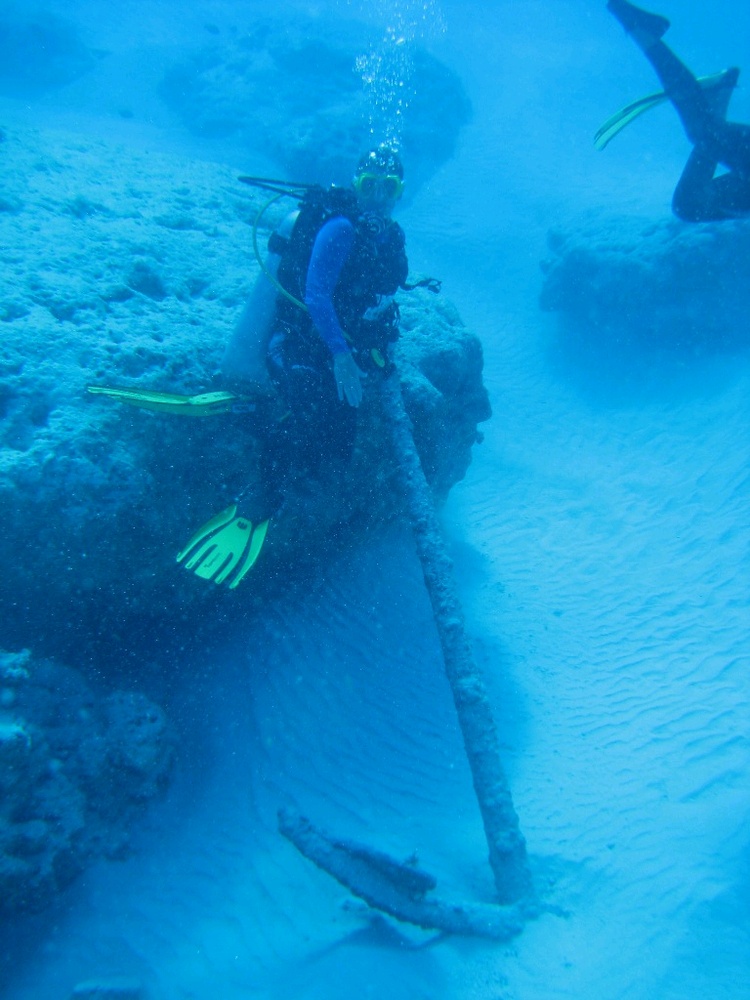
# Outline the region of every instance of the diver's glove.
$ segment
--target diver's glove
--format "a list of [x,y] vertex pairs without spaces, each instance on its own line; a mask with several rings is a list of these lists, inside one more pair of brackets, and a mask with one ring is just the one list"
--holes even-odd
[[366,375],[357,365],[351,353],[347,350],[334,355],[333,368],[339,401],[345,400],[350,406],[357,408],[363,399],[363,392],[361,380]]

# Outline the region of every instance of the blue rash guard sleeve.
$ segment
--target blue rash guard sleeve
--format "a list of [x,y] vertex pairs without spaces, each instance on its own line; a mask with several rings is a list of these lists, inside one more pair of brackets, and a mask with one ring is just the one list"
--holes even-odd
[[354,226],[346,217],[337,216],[326,223],[319,232],[314,243],[306,278],[305,302],[317,331],[333,356],[348,351],[348,346],[333,303],[333,294],[339,279],[342,268],[353,247],[355,235]]

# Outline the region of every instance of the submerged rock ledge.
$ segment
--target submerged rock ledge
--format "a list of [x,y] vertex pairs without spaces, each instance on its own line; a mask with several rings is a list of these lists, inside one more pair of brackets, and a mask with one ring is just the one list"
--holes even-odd
[[540,302],[542,309],[561,312],[579,329],[588,329],[609,343],[625,341],[669,346],[733,348],[750,343],[747,320],[750,309],[750,288],[746,274],[750,259],[750,220],[729,220],[718,223],[690,224],[667,218],[657,220],[631,217],[610,217],[599,213],[566,230],[551,230],[548,240],[550,255],[543,263],[544,281]]
[[[363,408],[357,452],[345,484],[305,483],[291,500],[289,515],[275,523],[250,581],[231,594],[176,567],[175,554],[199,525],[230,502],[255,474],[257,451],[252,421],[241,415],[191,419],[149,414],[86,395],[88,383],[192,393],[206,390],[257,272],[248,225],[262,201],[226,167],[136,152],[98,140],[47,132],[9,133],[3,146],[7,181],[0,213],[0,326],[0,516],[4,524],[0,553],[5,570],[0,605],[4,646],[63,654],[96,643],[120,651],[160,624],[176,631],[210,618],[249,609],[253,603],[294,586],[295,570],[378,523],[398,515],[393,464],[379,411],[371,399]],[[482,349],[448,302],[423,290],[402,295],[403,336],[395,352],[424,467],[437,496],[444,496],[467,469],[478,426],[491,413],[482,380]],[[275,204],[263,224],[272,228],[289,208]]]

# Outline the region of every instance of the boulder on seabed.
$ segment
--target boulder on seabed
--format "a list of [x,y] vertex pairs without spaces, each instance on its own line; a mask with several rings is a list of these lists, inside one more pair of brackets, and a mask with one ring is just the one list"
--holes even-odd
[[160,85],[161,97],[193,133],[204,140],[231,138],[245,142],[249,150],[261,150],[285,175],[295,180],[346,184],[355,164],[374,136],[377,142],[398,125],[400,150],[407,165],[407,194],[413,194],[454,152],[461,129],[470,119],[471,105],[458,75],[416,42],[402,44],[382,30],[350,19],[298,12],[282,17],[253,18],[249,25],[238,23],[233,31],[219,30],[211,40],[170,67]]
[[[3,145],[10,211],[0,212],[0,314],[4,334],[0,363],[0,557],[5,568],[0,597],[1,642],[84,662],[92,649],[115,658],[150,641],[155,630],[174,632],[258,606],[271,595],[289,593],[300,569],[330,557],[331,550],[400,515],[395,469],[373,386],[366,391],[356,452],[343,489],[325,482],[300,484],[300,495],[290,497],[289,516],[274,522],[251,580],[230,594],[175,565],[175,556],[195,530],[252,482],[257,474],[257,427],[243,414],[190,419],[146,413],[86,394],[88,383],[193,394],[210,389],[225,345],[258,273],[248,222],[254,219],[262,199],[226,167],[129,150],[100,139],[32,132],[9,132]],[[443,498],[468,467],[479,424],[490,416],[479,342],[445,299],[422,289],[400,295],[403,336],[394,350],[420,455],[437,497]],[[258,236],[260,247],[291,206],[279,204],[266,212]]]
[[670,218],[611,217],[600,212],[566,228],[552,230],[548,237],[549,255],[542,265],[544,279],[540,302],[543,309],[561,313],[568,324],[612,345],[624,343],[667,348],[732,350],[750,343],[747,318],[750,313],[750,285],[746,279],[750,258],[750,219],[693,224]]

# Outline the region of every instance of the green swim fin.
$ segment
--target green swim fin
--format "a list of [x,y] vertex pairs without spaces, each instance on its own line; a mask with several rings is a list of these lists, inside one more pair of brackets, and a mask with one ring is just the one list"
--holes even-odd
[[[667,94],[663,91],[650,94],[626,106],[606,120],[597,131],[594,138],[595,149],[603,150],[616,135],[629,124],[644,113],[665,102],[669,99]],[[698,82],[704,90],[710,90],[718,87],[724,82],[728,71],[723,71],[719,73],[698,78]]]
[[193,570],[201,579],[212,580],[218,585],[225,582],[232,573],[233,579],[228,585],[229,589],[235,589],[257,560],[264,542],[269,524],[268,520],[255,525],[241,516],[237,516],[237,508],[234,503],[202,525],[176,557],[177,563],[189,556],[184,565],[187,570]]
[[624,128],[642,114],[664,102],[668,99],[664,92],[658,92],[644,97],[626,106],[605,121],[595,134],[594,143],[596,149],[603,150],[614,137]]
[[177,415],[199,417],[234,412],[248,412],[255,409],[257,403],[250,397],[240,396],[227,391],[208,392],[189,396],[148,390],[133,390],[89,385],[86,390],[92,394],[103,395],[135,407],[151,411]]

